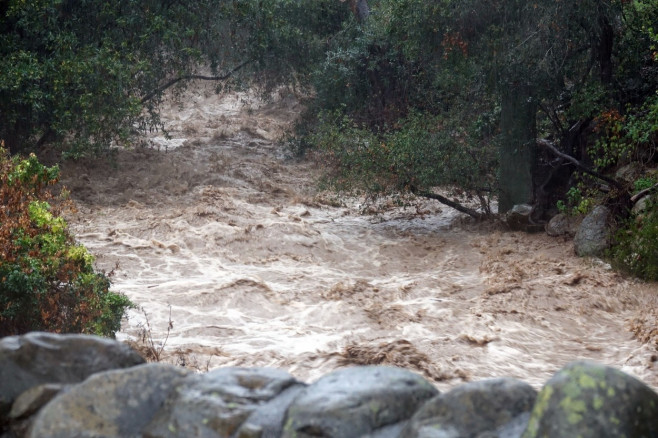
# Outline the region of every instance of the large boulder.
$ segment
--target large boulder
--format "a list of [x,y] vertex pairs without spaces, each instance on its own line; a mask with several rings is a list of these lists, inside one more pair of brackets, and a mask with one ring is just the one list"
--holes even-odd
[[620,437],[649,438],[658,436],[658,395],[643,383],[628,375],[613,368],[585,361],[579,361],[567,365],[548,381],[540,392],[532,412],[528,427],[522,438],[549,437],[570,437],[591,438]]
[[280,437],[285,410],[293,399],[305,386],[285,371],[273,369],[222,368],[208,373],[189,376],[179,385],[163,407],[144,430],[144,437],[151,438],[197,437],[202,438],[228,438],[233,436],[248,437]]
[[50,383],[78,383],[95,373],[112,369],[130,367],[144,363],[144,359],[128,346],[113,340],[87,335],[61,335],[37,332],[24,335],[6,337],[0,340],[0,426],[4,423],[15,399],[23,392],[34,386]]
[[313,437],[336,438],[347,438],[369,436],[384,436],[376,432],[380,429],[395,428],[395,424],[408,420],[422,403],[438,394],[438,390],[430,383],[418,375],[403,369],[379,366],[366,366],[338,370],[321,378],[302,392],[288,409],[282,438],[308,438]]
[[28,438],[93,438],[127,438],[141,436],[142,430],[162,407],[172,391],[191,372],[184,369],[162,364],[146,364],[127,369],[108,371],[96,374],[65,392],[60,393],[37,414],[28,434]]
[[582,221],[574,238],[574,248],[577,255],[582,256],[595,256],[599,255],[610,246],[611,237],[610,220],[610,210],[604,206],[597,206]]
[[465,384],[438,396],[425,403],[412,418],[406,428],[400,435],[406,438],[452,438],[469,437],[516,438],[520,437],[526,426],[537,395],[536,391],[529,385],[523,382],[508,378],[486,380]]

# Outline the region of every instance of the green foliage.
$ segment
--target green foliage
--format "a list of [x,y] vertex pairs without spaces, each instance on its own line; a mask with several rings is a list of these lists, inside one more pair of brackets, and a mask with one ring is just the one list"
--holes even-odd
[[619,268],[643,279],[654,281],[658,280],[658,204],[654,200],[645,211],[627,221],[616,234],[616,244],[610,251],[610,255],[615,265]]
[[133,305],[125,296],[109,291],[110,281],[105,274],[95,272],[93,266],[94,258],[83,246],[76,244],[60,214],[61,198],[54,197],[48,188],[57,181],[58,168],[42,166],[33,154],[24,159],[18,157],[10,158],[5,149],[0,149],[0,336],[24,333],[33,330],[45,330],[55,332],[76,332],[112,336],[120,329],[121,319],[126,308]]
[[468,44],[454,25],[455,17],[461,13],[456,1],[448,1],[440,4],[418,0],[388,1],[368,2],[374,11],[366,23],[344,22],[343,29],[331,39],[323,62],[318,64],[311,78],[317,94],[310,111],[317,117],[306,118],[301,130],[305,138],[295,144],[314,144],[330,154],[329,179],[335,187],[364,190],[372,194],[411,191],[420,193],[441,185],[450,185],[485,199],[494,191],[497,160],[496,153],[500,108],[495,97],[487,92],[485,68],[476,58],[471,58]]
[[193,2],[146,1],[90,1],[45,0],[37,1],[8,0],[0,5],[0,135],[12,152],[54,141],[65,145],[65,150],[75,157],[105,150],[113,143],[120,144],[127,142],[135,131],[161,127],[157,111],[163,85],[167,82],[196,72],[201,61],[211,66],[214,71],[229,69],[246,58],[242,36],[235,32],[241,17],[241,1],[202,0]]
[[658,94],[654,94],[638,107],[628,107],[626,115],[622,115],[616,110],[603,111],[597,118],[597,126],[600,136],[589,152],[597,168],[602,170],[614,165],[627,163],[631,161],[650,161],[658,151]]
[[323,61],[328,42],[343,31],[343,25],[350,20],[349,8],[345,4],[335,0],[263,0],[259,1],[243,0],[235,2],[240,6],[240,30],[246,37],[245,51],[256,65],[256,77],[259,83],[269,89],[281,83],[288,83],[296,81],[298,85],[307,86],[315,67]]
[[593,193],[587,189],[585,185],[581,183],[578,186],[570,187],[566,194],[566,201],[562,200],[558,200],[557,207],[560,212],[573,215],[585,215],[591,211],[597,203],[597,199],[595,197],[596,192]]
[[339,111],[323,113],[317,130],[311,138],[312,142],[327,153],[330,172],[328,181],[336,188],[349,191],[362,190],[372,194],[409,191],[417,193],[430,190],[438,186],[452,186],[483,196],[492,190],[495,178],[491,171],[495,166],[496,155],[495,150],[481,147],[474,133],[488,123],[480,119],[471,132],[458,126],[458,121],[445,119],[412,110],[409,115],[396,123],[396,129],[375,134],[370,130],[360,126],[350,118]]
[[658,183],[658,175],[653,174],[655,175],[651,175],[639,178],[635,180],[633,185],[634,187],[634,193],[637,193],[641,191],[652,187]]
[[112,145],[127,144],[135,133],[163,128],[158,113],[163,90],[174,83],[183,90],[187,77],[200,74],[208,77],[207,68],[217,77],[223,77],[227,72],[251,74],[270,88],[295,76],[299,83],[306,83],[311,68],[322,59],[328,40],[339,31],[350,16],[348,6],[336,0],[203,0],[180,2],[164,0],[137,1],[133,0],[101,1],[41,0],[37,1],[10,0],[0,3],[0,136],[12,152],[37,148],[48,142],[59,143],[69,156],[76,157],[104,152]]

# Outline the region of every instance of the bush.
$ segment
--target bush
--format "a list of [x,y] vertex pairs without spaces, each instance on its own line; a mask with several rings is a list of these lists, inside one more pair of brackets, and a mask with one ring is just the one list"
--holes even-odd
[[616,244],[611,250],[612,261],[617,267],[642,279],[653,281],[658,280],[658,205],[655,201],[648,206],[647,210],[630,219],[616,234]]
[[56,197],[49,188],[58,181],[58,167],[44,167],[32,153],[28,158],[10,157],[0,143],[0,336],[19,334],[35,330],[41,330],[62,333],[86,333],[113,337],[120,326],[121,319],[126,309],[133,304],[123,295],[109,291],[110,282],[106,274],[95,272],[93,266],[94,258],[84,247],[76,243],[60,213],[64,204],[65,192]]

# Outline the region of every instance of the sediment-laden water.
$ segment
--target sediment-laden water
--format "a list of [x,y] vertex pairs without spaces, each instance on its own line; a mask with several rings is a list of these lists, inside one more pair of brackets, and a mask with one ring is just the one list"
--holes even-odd
[[63,176],[79,210],[70,220],[77,237],[96,255],[98,267],[114,271],[114,289],[128,295],[142,309],[131,311],[118,337],[141,344],[146,330],[165,361],[205,370],[227,365],[280,367],[307,381],[347,364],[393,364],[415,370],[445,389],[465,381],[498,376],[517,377],[537,386],[570,360],[586,358],[617,367],[658,388],[657,342],[658,286],[623,278],[599,260],[575,258],[571,242],[539,234],[531,235],[471,224],[453,211],[433,202],[418,201],[405,208],[381,201],[375,215],[358,199],[337,200],[332,194],[317,192],[315,183],[322,162],[292,160],[276,141],[300,111],[298,102],[290,96],[278,97],[274,103],[261,103],[241,95],[218,96],[200,87],[183,104],[171,103],[164,113],[172,138],[152,137],[140,148],[119,151],[114,162],[94,161],[65,164]]

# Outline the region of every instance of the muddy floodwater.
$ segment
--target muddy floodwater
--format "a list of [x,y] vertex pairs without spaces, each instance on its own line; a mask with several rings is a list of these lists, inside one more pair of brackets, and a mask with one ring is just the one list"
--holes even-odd
[[658,388],[657,286],[622,277],[600,260],[575,258],[570,240],[512,232],[471,223],[450,209],[433,202],[418,201],[404,208],[383,200],[375,213],[359,199],[339,199],[315,188],[322,160],[294,161],[276,141],[299,113],[299,103],[289,95],[278,96],[275,102],[265,103],[237,94],[219,96],[201,86],[181,103],[169,103],[163,114],[172,138],[153,136],[133,150],[120,150],[113,160],[70,163],[63,165],[63,178],[79,209],[70,219],[76,237],[96,255],[98,268],[114,271],[113,288],[128,295],[141,309],[131,310],[118,338],[141,344],[147,331],[164,361],[203,370],[224,366],[263,366],[283,368],[308,382],[331,370],[352,364],[385,364],[401,366],[425,375],[443,389],[471,380],[502,376],[520,378],[537,387],[568,361],[586,358],[617,367]]

